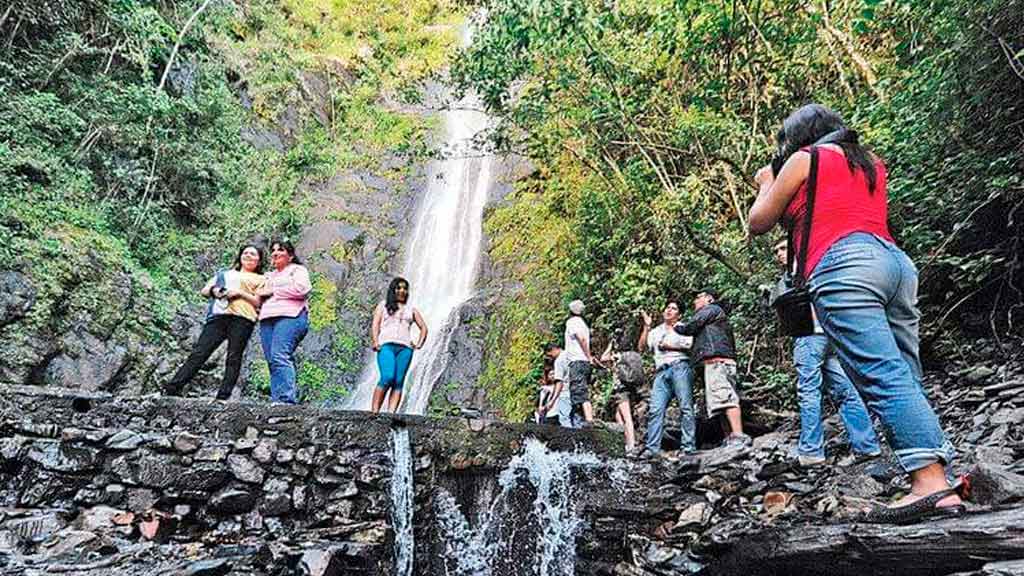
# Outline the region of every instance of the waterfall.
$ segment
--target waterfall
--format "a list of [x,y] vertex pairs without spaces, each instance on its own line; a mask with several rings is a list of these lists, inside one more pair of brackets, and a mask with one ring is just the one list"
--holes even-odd
[[[591,453],[550,451],[542,442],[532,438],[527,440],[522,453],[511,460],[497,478],[501,491],[479,518],[474,530],[453,497],[441,488],[434,497],[434,509],[439,531],[444,541],[445,559],[458,576],[489,576],[494,573],[509,574],[537,574],[541,576],[572,576],[575,572],[575,543],[583,522],[575,507],[572,481],[574,470],[597,468],[602,465],[600,459]],[[536,491],[525,516],[517,511],[514,502],[531,491]],[[532,554],[522,546],[532,546]]]
[[394,534],[395,562],[394,574],[398,576],[411,576],[413,572],[414,548],[413,520],[414,504],[413,467],[409,431],[404,426],[392,429],[392,458],[393,468],[391,480],[391,515]]
[[[494,157],[479,147],[478,141],[490,125],[490,118],[478,110],[481,104],[471,94],[441,113],[445,145],[443,157],[430,163],[427,169],[427,184],[405,252],[401,275],[410,281],[410,304],[419,309],[427,323],[429,335],[423,349],[415,351],[405,382],[401,412],[414,414],[424,414],[433,387],[447,365],[447,347],[458,315],[452,313],[473,295],[482,242],[482,215],[492,182]],[[373,390],[379,376],[374,360],[364,370],[361,381],[348,406],[353,409],[368,410]]]

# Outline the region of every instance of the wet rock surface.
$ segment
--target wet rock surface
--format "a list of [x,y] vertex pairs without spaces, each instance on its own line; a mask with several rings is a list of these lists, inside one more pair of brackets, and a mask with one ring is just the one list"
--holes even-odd
[[[392,511],[392,428],[409,429],[414,486],[414,574],[463,574],[450,530],[472,533],[488,525],[488,514],[521,517],[502,545],[516,552],[517,562],[495,562],[492,575],[534,574],[537,513],[579,522],[573,564],[550,573],[638,575],[727,574],[1019,574],[1024,553],[1024,447],[1016,414],[1024,405],[1022,367],[1007,362],[971,384],[962,366],[927,377],[926,386],[960,455],[956,470],[972,474],[973,494],[967,517],[905,526],[867,525],[857,519],[870,504],[899,498],[909,488],[888,454],[865,462],[851,457],[837,421],[828,420],[827,464],[803,469],[793,457],[799,427],[794,418],[759,416],[773,432],[758,436],[750,447],[712,448],[693,455],[641,460],[623,459],[619,435],[600,426],[586,432],[461,418],[390,417],[313,408],[151,397],[134,398],[27,387],[0,387],[0,574],[360,574],[394,574],[395,548]],[[531,438],[539,439],[573,469],[565,486],[534,463],[511,474],[508,467],[523,454]],[[544,485],[570,494],[572,505],[552,510],[538,496]],[[446,501],[457,507],[461,516],[441,515]]]

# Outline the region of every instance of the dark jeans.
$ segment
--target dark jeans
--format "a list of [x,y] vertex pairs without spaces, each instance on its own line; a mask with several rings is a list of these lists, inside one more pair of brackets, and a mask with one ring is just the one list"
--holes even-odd
[[243,317],[231,314],[221,314],[210,319],[204,326],[198,340],[185,363],[179,369],[167,385],[166,390],[168,394],[179,395],[185,386],[203,366],[207,360],[226,339],[228,342],[228,351],[222,383],[217,395],[217,399],[226,399],[230,397],[238,378],[245,348],[256,323]]

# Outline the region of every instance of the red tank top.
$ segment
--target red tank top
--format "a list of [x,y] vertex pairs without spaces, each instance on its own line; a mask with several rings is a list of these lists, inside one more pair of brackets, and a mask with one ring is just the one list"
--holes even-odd
[[[887,224],[887,208],[886,167],[880,160],[876,162],[877,172],[875,192],[871,195],[864,172],[859,169],[851,173],[845,155],[839,151],[819,145],[818,175],[814,209],[806,263],[806,276],[810,277],[818,263],[833,243],[852,233],[859,232],[871,233],[893,242]],[[794,227],[794,257],[799,254],[803,232],[807,195],[807,184],[805,180],[791,200],[784,213],[783,222],[787,230]]]

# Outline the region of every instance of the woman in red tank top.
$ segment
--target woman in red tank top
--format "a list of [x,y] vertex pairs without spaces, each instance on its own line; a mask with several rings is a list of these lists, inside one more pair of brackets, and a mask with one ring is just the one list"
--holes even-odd
[[[751,234],[764,234],[780,223],[790,231],[795,242],[802,242],[807,204],[807,183],[811,173],[812,155],[816,155],[816,183],[804,271],[819,322],[838,352],[844,368],[871,409],[880,419],[899,463],[911,476],[912,493],[889,507],[878,507],[865,517],[866,522],[905,523],[929,517],[957,515],[964,513],[959,487],[950,488],[945,469],[955,455],[921,386],[918,331],[920,314],[917,309],[917,271],[910,259],[895,245],[887,226],[886,168],[882,162],[858,142],[857,134],[847,128],[835,112],[813,103],[789,115],[778,134],[779,153],[772,165],[763,167],[754,178],[761,189],[748,217]],[[801,246],[796,244],[793,253],[799,255]]]

